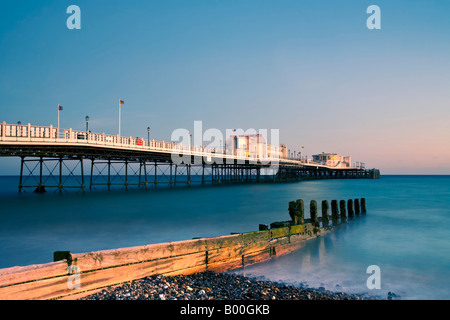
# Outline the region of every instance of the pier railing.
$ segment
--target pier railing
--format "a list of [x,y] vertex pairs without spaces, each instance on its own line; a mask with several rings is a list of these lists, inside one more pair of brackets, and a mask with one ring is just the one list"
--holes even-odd
[[[47,126],[34,126],[29,123],[25,125],[19,124],[8,124],[3,121],[0,125],[0,142],[6,142],[27,143],[70,144],[114,147],[146,151],[155,151],[171,153],[184,151],[194,156],[213,157],[226,159],[258,161],[266,163],[273,163],[281,161],[288,164],[300,166],[311,166],[325,168],[331,168],[322,163],[314,162],[308,159],[301,159],[290,157],[283,157],[278,154],[274,156],[265,152],[256,156],[249,154],[233,152],[227,149],[183,144],[179,143],[144,139],[140,138],[127,137],[102,133],[96,133],[70,129],[58,128],[51,125]],[[356,166],[348,169],[364,169],[364,168]]]
[[5,142],[15,142],[44,143],[85,144],[100,146],[107,146],[123,148],[130,148],[138,150],[146,150],[170,152],[186,151],[193,155],[204,156],[209,155],[217,157],[237,159],[250,159],[268,162],[279,161],[279,157],[255,157],[248,155],[231,154],[225,149],[182,144],[173,142],[159,141],[153,139],[149,140],[142,138],[127,137],[102,133],[97,133],[68,129],[58,128],[51,126],[33,126],[29,123],[25,125],[17,124],[7,124],[3,121],[0,125],[0,141]]

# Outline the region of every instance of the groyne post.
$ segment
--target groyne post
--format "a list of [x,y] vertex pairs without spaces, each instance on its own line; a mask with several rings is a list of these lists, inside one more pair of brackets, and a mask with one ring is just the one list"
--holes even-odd
[[304,224],[304,203],[302,199],[298,199],[297,201],[296,199],[296,214],[298,218],[297,224]]
[[359,199],[354,199],[354,205],[355,215],[360,215],[360,204]]
[[291,218],[294,224],[297,224],[296,219],[296,213],[295,215],[296,207],[296,202],[294,201],[290,201],[288,205],[288,211]]
[[331,202],[331,206],[332,218],[333,224],[335,224],[339,221],[339,217],[338,202],[337,200],[332,200]]
[[289,202],[289,214],[292,220],[295,225],[300,224],[304,224],[304,204],[302,199],[298,199],[298,200]]
[[365,198],[361,198],[361,213],[365,214],[367,212],[366,209],[366,205]]
[[354,218],[354,212],[353,201],[352,199],[348,199],[347,203],[348,211],[348,218]]
[[328,227],[330,218],[329,211],[329,204],[327,200],[323,200],[322,203],[322,223],[324,227]]
[[345,221],[347,217],[346,207],[346,203],[345,200],[340,200],[339,205],[340,203],[340,217],[342,221]]
[[314,226],[319,227],[319,221],[317,215],[317,203],[315,200],[311,200],[310,203],[310,214],[311,222]]

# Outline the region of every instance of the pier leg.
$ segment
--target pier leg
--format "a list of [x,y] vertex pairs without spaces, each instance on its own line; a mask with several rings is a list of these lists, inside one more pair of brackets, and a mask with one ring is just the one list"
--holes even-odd
[[141,180],[142,166],[143,166],[142,161],[140,158],[139,163],[140,167],[139,168],[139,177],[138,184],[138,188],[140,188],[142,183]]
[[125,186],[126,191],[128,187],[128,160],[125,160],[125,182],[124,184]]
[[155,159],[155,169],[154,173],[155,177],[154,182],[155,188],[157,184],[157,162]]
[[191,181],[191,164],[187,164],[187,184],[190,185]]
[[91,158],[91,166],[90,181],[90,189],[92,189],[93,183],[93,176],[94,162],[94,158]]
[[25,156],[24,158],[22,155],[21,160],[20,176],[19,183],[19,192],[21,192],[23,185],[23,174],[24,160]]
[[111,183],[110,175],[111,171],[110,168],[111,170],[111,160],[109,157],[108,162],[108,179],[107,183],[108,189],[110,189]]
[[39,185],[35,190],[34,192],[38,193],[42,193],[46,192],[45,188],[43,184],[43,157],[40,157],[39,164],[40,162],[40,180]]
[[62,171],[63,159],[61,158],[59,158],[59,182],[58,187],[60,191],[63,189],[62,180]]
[[80,157],[80,161],[81,177],[82,182],[81,187],[82,191],[86,190],[85,189],[84,171],[84,166],[82,157],[81,159]]
[[204,176],[205,168],[205,164],[203,161],[202,166],[202,185],[204,185],[205,181]]
[[144,178],[145,188],[148,189],[147,171],[146,168],[146,162],[144,159],[143,163],[144,169]]
[[174,185],[176,185],[177,172],[177,168],[178,166],[176,163],[175,168],[174,181]]

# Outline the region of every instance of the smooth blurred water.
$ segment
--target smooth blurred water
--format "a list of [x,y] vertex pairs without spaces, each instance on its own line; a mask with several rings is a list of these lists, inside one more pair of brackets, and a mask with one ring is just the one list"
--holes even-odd
[[[385,297],[390,290],[405,299],[450,299],[450,221],[448,209],[450,197],[450,176],[383,176],[378,180],[327,180],[272,184],[233,185],[181,188],[160,188],[149,190],[72,192],[17,193],[18,177],[0,177],[0,222],[0,268],[49,262],[56,250],[69,250],[75,253],[202,237],[216,236],[257,230],[259,224],[289,219],[287,208],[289,201],[301,198],[308,204],[310,200],[322,200],[366,198],[368,214],[324,236],[308,241],[304,248],[288,255],[238,271],[247,275],[262,276],[268,279],[340,291],[370,294]],[[368,290],[366,286],[367,275],[366,270],[369,265],[378,265],[381,270],[381,289]]]

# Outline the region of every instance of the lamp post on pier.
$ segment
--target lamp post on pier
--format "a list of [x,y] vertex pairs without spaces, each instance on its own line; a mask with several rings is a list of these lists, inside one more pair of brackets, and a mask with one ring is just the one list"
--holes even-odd
[[150,127],[147,127],[148,141],[148,146],[150,146]]

